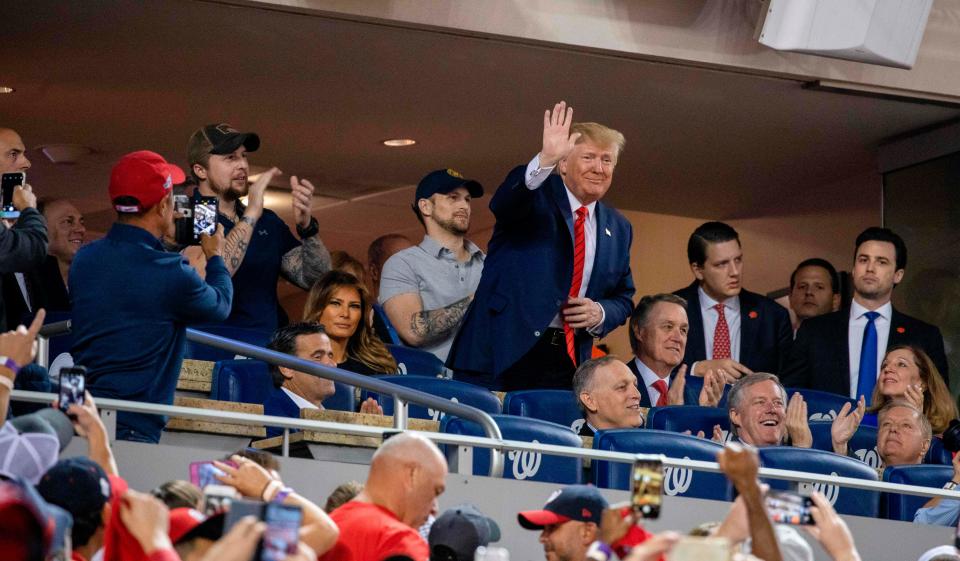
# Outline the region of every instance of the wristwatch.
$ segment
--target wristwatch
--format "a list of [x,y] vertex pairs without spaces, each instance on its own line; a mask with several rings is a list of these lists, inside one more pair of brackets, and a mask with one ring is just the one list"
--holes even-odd
[[317,219],[312,216],[308,227],[304,228],[298,223],[296,228],[298,234],[301,239],[305,239],[316,235],[319,231],[319,225]]
[[958,482],[952,480],[943,485],[943,489],[948,490],[953,490],[959,485]]

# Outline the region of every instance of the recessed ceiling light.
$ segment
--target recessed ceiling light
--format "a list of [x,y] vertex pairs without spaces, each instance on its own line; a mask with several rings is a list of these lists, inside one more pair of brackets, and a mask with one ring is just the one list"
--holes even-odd
[[389,147],[399,147],[410,146],[416,144],[416,140],[407,138],[398,138],[394,139],[389,139],[382,141],[382,144]]
[[5,86],[0,86],[0,94],[7,94],[14,93],[15,89],[11,87]]

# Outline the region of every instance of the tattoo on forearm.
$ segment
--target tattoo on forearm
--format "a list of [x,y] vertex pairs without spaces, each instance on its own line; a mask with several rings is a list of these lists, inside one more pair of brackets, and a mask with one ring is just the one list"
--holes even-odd
[[444,339],[457,329],[466,312],[471,299],[467,297],[446,307],[434,310],[416,312],[412,317],[410,328],[414,335],[421,339],[423,346]]
[[291,282],[305,290],[309,290],[316,281],[331,268],[331,260],[328,250],[317,235],[304,239],[301,247],[295,248],[287,252],[283,257],[281,263],[281,273]]
[[238,270],[243,260],[253,233],[253,228],[250,224],[241,221],[235,225],[229,234],[225,237],[222,255],[227,267],[228,271],[231,276]]

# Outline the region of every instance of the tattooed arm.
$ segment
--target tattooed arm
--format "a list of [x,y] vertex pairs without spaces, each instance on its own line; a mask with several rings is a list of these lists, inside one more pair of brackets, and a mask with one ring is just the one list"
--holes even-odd
[[473,297],[472,295],[462,299],[446,307],[433,310],[423,310],[422,301],[418,293],[406,293],[396,295],[385,302],[384,309],[402,339],[406,344],[416,347],[426,346],[444,339],[457,330]]
[[282,257],[281,266],[281,274],[292,283],[305,290],[309,290],[322,275],[331,269],[331,259],[327,249],[318,235],[315,235],[302,240],[302,245],[289,251]]
[[229,235],[226,236],[223,243],[222,256],[225,262],[229,274],[233,276],[242,263],[254,230],[253,226],[247,220],[241,220],[234,226]]

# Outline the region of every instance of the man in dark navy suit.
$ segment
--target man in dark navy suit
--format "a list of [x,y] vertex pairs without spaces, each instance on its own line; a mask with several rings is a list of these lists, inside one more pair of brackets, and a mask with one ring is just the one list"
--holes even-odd
[[742,288],[743,254],[738,234],[731,226],[721,222],[708,222],[698,227],[689,238],[687,251],[689,263],[696,280],[689,286],[674,293],[686,299],[690,328],[683,363],[691,364],[691,373],[700,377],[710,370],[723,371],[729,382],[755,371],[778,373],[783,365],[792,339],[792,330],[789,314],[786,309],[770,299]]
[[699,393],[686,385],[687,365],[681,364],[686,349],[689,327],[685,300],[673,294],[658,294],[641,298],[630,317],[630,341],[635,357],[626,364],[635,377],[640,396],[640,407],[674,405],[696,405],[716,407],[723,393],[725,379],[722,373],[711,370],[705,372],[702,389]]
[[496,220],[479,286],[446,362],[457,379],[505,391],[534,388],[570,388],[575,367],[589,358],[593,337],[602,337],[625,322],[631,311],[634,290],[629,261],[633,227],[620,213],[600,202],[610,187],[614,170],[625,141],[622,134],[597,123],[572,123],[573,110],[561,102],[544,114],[543,147],[528,165],[514,168],[489,203]]
[[800,325],[795,343],[781,377],[785,386],[820,390],[857,398],[864,396],[869,406],[881,362],[888,349],[898,345],[915,344],[928,354],[949,386],[948,368],[942,335],[937,327],[901,313],[892,306],[891,300],[894,288],[903,278],[907,261],[907,249],[901,237],[887,228],[872,227],[859,234],[855,244],[855,255],[852,273],[854,296],[849,308],[806,320]]

